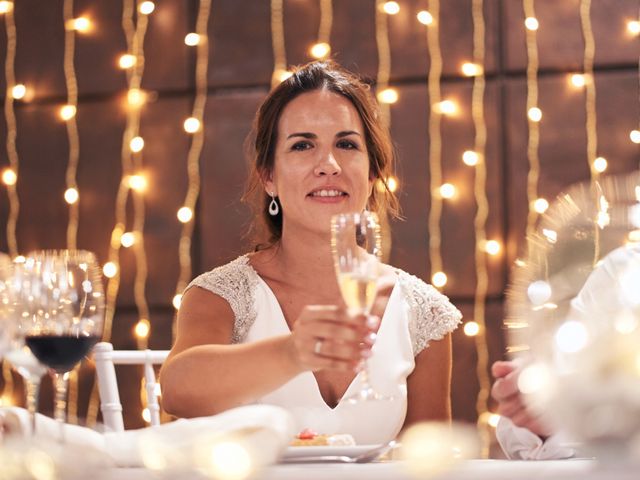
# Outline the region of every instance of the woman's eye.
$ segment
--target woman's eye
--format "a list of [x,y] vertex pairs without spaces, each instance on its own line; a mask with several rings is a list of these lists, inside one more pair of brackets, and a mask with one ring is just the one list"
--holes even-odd
[[341,140],[337,143],[337,147],[343,149],[357,149],[358,145],[354,142],[350,140]]
[[302,151],[311,148],[311,144],[309,142],[303,141],[299,141],[292,145],[291,150],[298,151]]

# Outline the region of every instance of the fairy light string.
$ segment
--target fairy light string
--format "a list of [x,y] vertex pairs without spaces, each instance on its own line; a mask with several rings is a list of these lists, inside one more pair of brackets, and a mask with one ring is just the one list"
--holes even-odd
[[[3,182],[7,189],[9,204],[9,212],[6,230],[6,235],[9,254],[13,259],[18,255],[18,249],[16,235],[16,229],[20,206],[16,187],[19,173],[19,159],[16,147],[17,127],[14,109],[14,99],[13,92],[16,85],[14,64],[15,60],[17,43],[16,38],[16,29],[13,11],[13,3],[4,11],[6,36],[7,40],[5,62],[5,80],[6,90],[4,102],[4,111],[7,131],[6,138],[6,148],[9,167],[2,172]],[[13,378],[9,362],[2,361],[2,372],[4,385],[2,398],[8,400],[12,397],[14,389]]]
[[428,76],[428,92],[430,105],[428,130],[429,136],[430,207],[428,220],[429,236],[429,256],[431,268],[432,282],[437,286],[444,286],[446,281],[433,281],[440,276],[444,276],[441,252],[441,231],[440,224],[442,209],[442,198],[439,192],[442,181],[441,152],[442,148],[441,131],[441,112],[436,107],[441,103],[441,95],[440,84],[442,69],[442,60],[439,37],[439,0],[429,0],[428,9],[432,20],[427,29],[428,50],[430,61]]
[[390,127],[390,102],[384,101],[384,92],[388,91],[391,67],[391,56],[388,32],[388,15],[383,8],[387,2],[384,0],[376,0],[375,16],[376,40],[378,55],[378,66],[376,84],[377,95],[379,102],[382,121],[387,128]]
[[287,74],[287,67],[284,29],[283,0],[271,0],[270,7],[271,32],[273,53],[274,57],[274,68],[271,81],[271,87],[273,88],[286,78]]
[[[189,120],[197,128],[193,133],[190,147],[187,157],[188,189],[182,206],[178,212],[178,218],[183,224],[179,245],[179,252],[180,272],[173,303],[175,307],[179,307],[182,292],[192,277],[192,269],[191,246],[194,227],[194,219],[196,204],[199,195],[201,180],[199,163],[204,143],[204,113],[207,96],[207,85],[209,50],[209,44],[207,38],[207,30],[211,7],[211,0],[200,0],[199,8],[196,23],[196,32],[199,36],[200,40],[197,45],[195,76],[195,82],[196,92],[191,117],[185,121],[185,129],[187,129]],[[175,321],[173,327],[173,335],[175,338]]]
[[474,193],[477,206],[474,222],[475,238],[475,263],[477,283],[475,292],[473,321],[479,326],[474,337],[477,354],[476,372],[479,383],[479,388],[476,405],[483,458],[489,458],[490,434],[487,421],[488,405],[491,383],[488,372],[489,356],[486,337],[485,306],[488,284],[486,223],[489,211],[489,205],[486,190],[486,181],[487,173],[485,157],[487,133],[484,111],[485,78],[484,74],[485,52],[485,22],[483,14],[483,0],[473,0],[472,5],[473,31],[473,53],[474,63],[478,68],[478,74],[474,76],[471,109],[475,132],[474,150],[480,160],[475,167]]

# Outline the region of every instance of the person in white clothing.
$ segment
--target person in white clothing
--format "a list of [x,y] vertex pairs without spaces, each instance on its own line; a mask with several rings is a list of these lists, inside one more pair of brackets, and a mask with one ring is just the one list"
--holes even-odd
[[[176,341],[161,373],[164,409],[179,417],[210,415],[246,403],[278,404],[293,413],[298,429],[309,427],[321,433],[351,433],[359,444],[384,441],[395,436],[403,426],[421,420],[450,420],[451,332],[460,321],[460,312],[438,291],[415,277],[385,264],[372,311],[374,321],[349,315],[339,292],[330,245],[330,216],[369,209],[383,216],[397,213],[397,201],[387,184],[395,157],[390,138],[367,84],[332,61],[319,61],[304,65],[271,91],[259,109],[254,125],[252,174],[247,197],[257,197],[257,217],[266,227],[266,234],[253,252],[196,278],[185,291],[178,314]],[[376,401],[352,405],[342,400],[359,389],[361,377],[358,366],[369,357],[372,385],[394,401]]]
[[[506,455],[510,458],[521,459],[551,459],[570,458],[576,456],[580,450],[580,446],[561,432],[545,423],[544,419],[529,408],[518,388],[518,378],[524,363],[518,360],[495,362],[492,366],[492,373],[496,380],[493,385],[491,395],[498,402],[497,412],[502,416],[497,429],[497,438]],[[640,320],[640,296],[637,292],[640,284],[640,243],[630,243],[611,251],[591,273],[576,297],[571,300],[571,315],[591,324],[594,329],[601,327],[603,321],[610,321],[622,313]]]

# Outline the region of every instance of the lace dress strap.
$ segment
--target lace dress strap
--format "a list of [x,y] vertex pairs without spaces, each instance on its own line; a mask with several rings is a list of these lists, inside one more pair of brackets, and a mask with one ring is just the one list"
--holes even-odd
[[235,322],[232,337],[232,343],[241,343],[245,338],[257,315],[255,300],[255,293],[259,280],[258,275],[250,264],[248,255],[243,255],[228,263],[196,277],[187,287],[185,291],[194,286],[202,288],[218,295],[228,302],[235,316]]
[[400,270],[398,274],[398,281],[409,306],[409,328],[414,356],[418,355],[422,350],[428,346],[429,341],[442,339],[446,334],[454,330],[462,319],[462,313],[451,303],[447,297],[417,277]]

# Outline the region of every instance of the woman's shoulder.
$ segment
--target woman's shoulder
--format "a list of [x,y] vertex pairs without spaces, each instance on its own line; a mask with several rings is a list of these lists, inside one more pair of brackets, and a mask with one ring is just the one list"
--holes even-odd
[[435,288],[418,277],[400,269],[396,269],[399,285],[404,298],[409,307],[409,326],[415,356],[425,348],[431,340],[439,340],[456,328],[461,320],[462,314],[450,301],[448,297],[440,292]]

